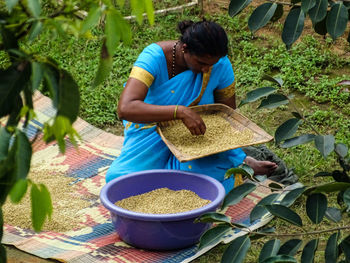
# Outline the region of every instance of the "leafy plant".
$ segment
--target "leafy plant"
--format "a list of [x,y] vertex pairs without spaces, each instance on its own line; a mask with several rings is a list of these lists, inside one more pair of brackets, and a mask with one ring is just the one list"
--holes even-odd
[[[288,49],[300,36],[303,30],[306,17],[308,15],[312,22],[314,31],[321,35],[326,35],[327,33],[335,40],[344,34],[349,18],[348,12],[349,4],[347,1],[338,1],[336,2],[324,0],[292,0],[288,2],[276,1],[264,3],[255,8],[255,9],[250,16],[248,22],[248,26],[252,33],[263,27],[269,22],[274,22],[283,17],[283,14],[287,6],[288,15],[286,16],[283,27],[282,35],[282,39]],[[252,0],[230,0],[229,11],[230,16],[236,16],[252,2]]]
[[[276,201],[280,194],[273,193],[259,201],[251,212],[250,219],[252,223],[269,213],[300,229],[298,233],[281,233],[267,232],[263,230],[251,231],[245,226],[233,223],[229,218],[220,213],[211,213],[202,215],[198,221],[215,222],[216,226],[202,235],[199,248],[207,246],[228,232],[230,228],[237,228],[247,233],[235,240],[227,248],[222,257],[222,262],[243,262],[250,245],[250,240],[265,237],[275,238],[265,243],[260,252],[259,262],[297,262],[296,253],[300,250],[303,240],[297,238],[317,235],[325,233],[331,233],[324,249],[325,262],[350,262],[350,255],[346,249],[348,249],[350,236],[345,233],[350,229],[350,225],[340,226],[336,225],[324,230],[309,231],[303,228],[303,221],[301,216],[288,207],[302,195],[306,196],[305,212],[312,223],[316,225],[320,224],[326,217],[335,223],[340,221],[343,214],[350,211],[350,159],[348,155],[349,148],[346,144],[336,141],[332,134],[320,134],[317,130],[294,104],[291,97],[283,93],[283,79],[264,74],[263,78],[279,88],[269,86],[256,89],[247,93],[246,98],[242,100],[239,107],[254,101],[261,100],[259,108],[274,108],[290,103],[295,110],[291,111],[292,118],[288,119],[277,128],[274,136],[276,144],[283,148],[295,147],[302,144],[313,143],[321,155],[325,160],[332,152],[336,156],[339,167],[335,167],[333,171],[321,171],[313,176],[318,177],[329,177],[334,180],[325,184],[307,186],[289,191],[280,201]],[[235,188],[225,197],[221,210],[230,205],[238,202],[255,189],[256,185],[260,183],[261,178],[254,177],[252,170],[245,165],[228,170],[227,177],[235,173],[240,173],[247,176],[253,183],[246,183]],[[316,251],[324,248],[318,247],[319,239],[314,238],[304,245],[301,255],[301,262],[314,262],[314,256]],[[338,203],[341,209],[327,206],[330,193],[336,193]],[[308,125],[314,132],[295,136],[296,132],[301,124]],[[268,186],[274,191],[281,190],[273,183]],[[282,246],[280,237],[289,238]],[[345,260],[340,260],[340,255],[343,251]]]

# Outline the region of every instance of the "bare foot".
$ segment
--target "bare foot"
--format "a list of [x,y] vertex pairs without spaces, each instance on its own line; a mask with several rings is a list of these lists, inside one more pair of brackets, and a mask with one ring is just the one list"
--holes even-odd
[[250,166],[254,171],[254,174],[257,175],[269,175],[274,172],[277,168],[278,166],[276,163],[268,161],[259,161],[249,156],[247,156],[245,160],[246,164]]

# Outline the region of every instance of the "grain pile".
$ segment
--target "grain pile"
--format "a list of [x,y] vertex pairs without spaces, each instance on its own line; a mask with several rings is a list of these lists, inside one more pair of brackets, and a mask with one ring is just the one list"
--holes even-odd
[[[67,177],[61,174],[52,174],[52,171],[47,171],[40,170],[31,172],[27,177],[37,184],[41,183],[47,186],[51,196],[53,207],[53,212],[50,220],[46,220],[43,227],[42,231],[48,231],[63,232],[71,230],[77,227],[82,220],[79,214],[80,210],[89,206],[90,203],[86,200],[82,200],[81,197],[75,196],[74,194],[76,187],[75,185],[70,185],[75,179]],[[30,188],[29,186],[27,192],[19,204],[13,204],[8,198],[3,207],[4,222],[8,224],[26,229],[32,229],[30,192]]]
[[168,140],[183,154],[191,156],[197,156],[208,155],[213,153],[230,149],[239,145],[245,145],[251,143],[253,140],[253,133],[251,130],[247,129],[240,131],[231,126],[229,122],[219,115],[215,114],[210,115],[206,114],[201,116],[206,126],[206,131],[204,135],[193,136],[181,121],[173,125],[165,127],[162,130],[164,136]]
[[176,191],[166,188],[159,188],[152,191],[142,194],[129,197],[121,200],[115,203],[118,206],[125,209],[136,212],[152,214],[161,214],[178,213],[188,211],[202,207],[210,203],[212,201],[200,198],[197,194],[189,190],[180,190]]

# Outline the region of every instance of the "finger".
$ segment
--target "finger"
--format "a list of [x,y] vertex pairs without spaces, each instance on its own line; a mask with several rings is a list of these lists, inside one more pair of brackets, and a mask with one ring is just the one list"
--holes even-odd
[[200,126],[200,131],[202,135],[204,135],[206,131],[206,127],[204,123],[201,125]]
[[202,135],[201,129],[198,127],[196,127],[195,130],[195,135]]

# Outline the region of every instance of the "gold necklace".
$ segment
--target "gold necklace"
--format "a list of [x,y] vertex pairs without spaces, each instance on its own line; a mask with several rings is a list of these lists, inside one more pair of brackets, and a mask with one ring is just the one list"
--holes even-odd
[[172,77],[176,76],[175,75],[175,59],[176,51],[176,47],[179,41],[178,41],[174,44],[172,52]]

